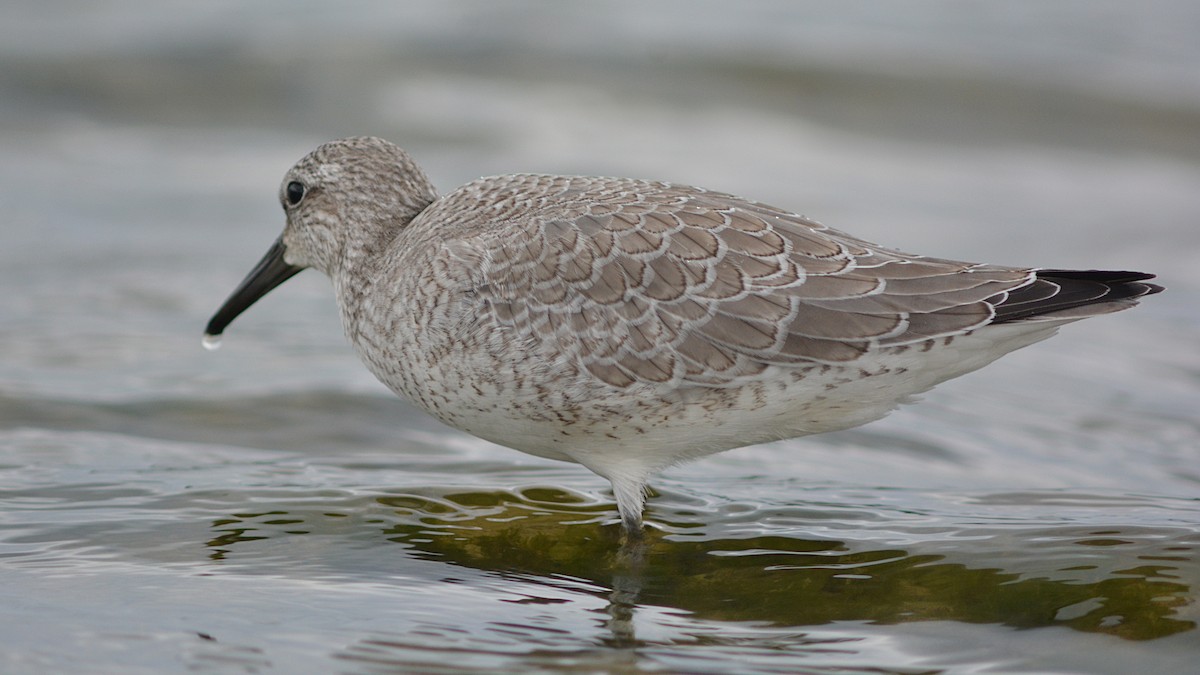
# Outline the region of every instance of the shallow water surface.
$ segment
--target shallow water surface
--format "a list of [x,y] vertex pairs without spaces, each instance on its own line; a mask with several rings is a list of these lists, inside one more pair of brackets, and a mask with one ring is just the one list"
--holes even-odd
[[[1181,673],[1193,657],[1200,510],[1194,498],[1134,494],[1118,489],[945,490],[821,484],[793,477],[719,474],[701,466],[661,481],[650,510],[651,528],[643,544],[621,546],[611,501],[593,478],[552,464],[524,466],[462,450],[424,448],[418,437],[399,452],[286,452],[143,438],[106,432],[24,430],[5,434],[4,607],[20,608],[22,619],[4,631],[11,644],[37,645],[6,656],[11,666],[56,669],[100,662],[158,670],[166,661],[201,669],[336,670],[340,672],[601,669],[725,671],[731,662],[757,672],[794,672],[796,668],[925,672],[981,661],[1032,671],[1041,663],[1121,671],[1149,661]],[[335,397],[312,397],[310,413],[344,404]],[[75,641],[75,663],[48,634]],[[217,407],[202,424],[237,416],[236,410]],[[1022,631],[1057,632],[1055,641]]]
[[[1200,267],[1200,83],[1194,2],[967,3],[914,0],[893,4],[779,2],[652,4],[612,1],[547,10],[538,3],[363,3],[355,13],[281,2],[229,5],[94,3],[70,15],[34,2],[0,8],[0,201],[7,208],[0,257],[0,636],[0,673],[280,672],[1098,673],[1191,672],[1200,656]],[[231,326],[220,352],[200,348],[202,325],[282,227],[275,191],[285,169],[323,139],[377,133],[408,147],[444,190],[481,174],[522,171],[631,175],[700,184],[800,210],[831,225],[900,249],[1007,264],[1138,269],[1159,273],[1168,290],[1131,311],[1087,321],[926,395],[923,402],[863,428],[732,451],[666,472],[654,483],[644,543],[623,545],[607,484],[579,467],[537,459],[448,430],[395,398],[365,372],[343,341],[328,282],[309,272],[281,287]]]

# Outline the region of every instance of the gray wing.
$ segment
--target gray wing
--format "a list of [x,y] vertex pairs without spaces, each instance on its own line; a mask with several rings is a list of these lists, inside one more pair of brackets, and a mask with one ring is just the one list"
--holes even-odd
[[599,379],[618,388],[644,382],[722,386],[754,377],[769,365],[848,364],[874,347],[902,345],[965,332],[990,322],[1007,292],[1032,283],[1033,271],[926,258],[882,248],[791,213],[729,195],[667,184],[629,181],[619,185],[579,186],[564,193],[572,208],[540,207],[487,232],[478,295],[496,323],[510,328],[520,339],[554,343],[554,349]]

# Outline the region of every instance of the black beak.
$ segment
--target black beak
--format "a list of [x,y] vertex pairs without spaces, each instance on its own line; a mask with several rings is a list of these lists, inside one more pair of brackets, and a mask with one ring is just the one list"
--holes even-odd
[[240,314],[273,289],[305,268],[288,264],[284,259],[285,247],[281,239],[275,242],[260,261],[244,279],[210,320],[205,330],[205,335],[213,337],[220,336],[228,325]]

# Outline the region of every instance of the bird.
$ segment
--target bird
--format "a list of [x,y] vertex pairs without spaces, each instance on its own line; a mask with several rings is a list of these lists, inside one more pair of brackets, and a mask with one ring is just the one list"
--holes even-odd
[[937,384],[980,368],[1003,355],[1049,337],[1066,323],[1133,307],[1140,298],[1164,290],[1141,272],[1010,267],[915,255],[877,245],[793,212],[723,192],[660,181],[521,173],[480,178],[442,196],[407,152],[385,139],[353,136],[320,145],[286,172],[277,194],[286,216],[284,231],[208,322],[204,344],[214,349],[228,325],[256,301],[303,269],[314,268],[331,278],[345,334],[365,366],[392,391],[449,426],[531,455],[579,463],[610,482],[625,534],[640,537],[649,479],[670,466],[733,448],[849,428],[879,419]]

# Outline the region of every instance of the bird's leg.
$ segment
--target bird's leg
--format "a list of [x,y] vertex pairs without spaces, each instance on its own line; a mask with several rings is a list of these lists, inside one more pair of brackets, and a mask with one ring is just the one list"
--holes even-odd
[[644,525],[640,513],[631,518],[627,518],[623,514],[622,519],[622,523],[626,542],[631,543],[641,542],[644,536]]
[[626,537],[631,540],[642,538],[643,528],[642,514],[646,497],[646,487],[644,481],[622,477],[610,477]]

